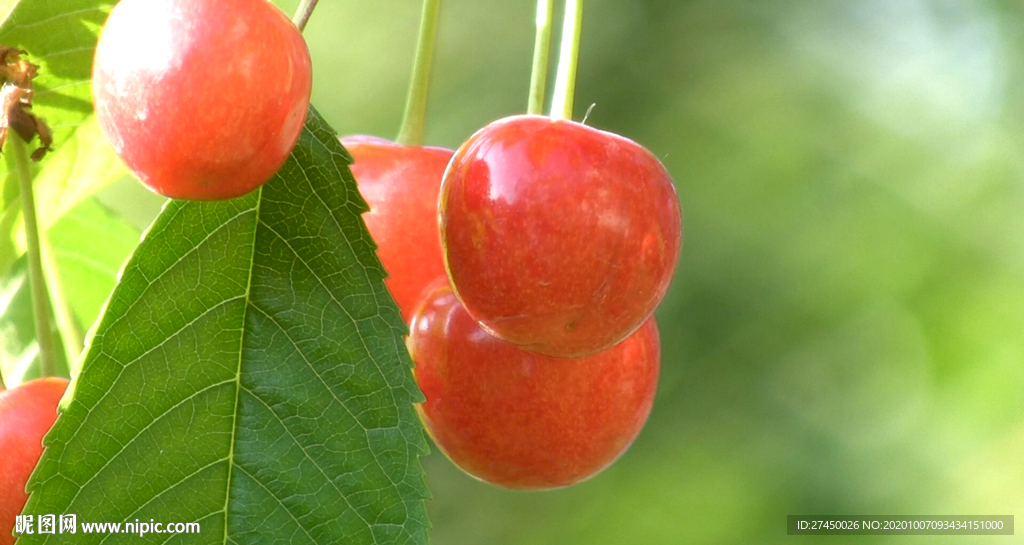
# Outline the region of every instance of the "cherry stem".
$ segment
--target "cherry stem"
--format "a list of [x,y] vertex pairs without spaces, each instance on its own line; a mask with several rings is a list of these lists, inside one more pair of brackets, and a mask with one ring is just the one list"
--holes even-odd
[[548,71],[548,63],[550,55],[551,31],[551,24],[554,0],[538,0],[537,4],[536,25],[536,33],[527,113],[538,115],[543,113]]
[[418,40],[403,119],[396,142],[403,145],[418,146],[423,144],[425,120],[431,68],[436,42],[441,0],[424,0],[423,5]]
[[52,331],[50,325],[48,293],[41,258],[39,230],[36,213],[32,183],[33,177],[26,144],[16,132],[10,131],[7,136],[16,162],[20,185],[20,195],[23,211],[30,285],[31,291],[41,373],[44,376],[56,376],[55,350]]
[[296,10],[295,15],[292,20],[299,30],[303,31],[315,8],[319,0],[301,0]]
[[51,246],[45,232],[40,232],[40,247],[44,273],[46,277],[47,285],[56,323],[63,345],[65,360],[70,363],[75,362],[80,355],[84,344],[84,333],[75,317],[68,301],[57,273],[58,269]]
[[560,47],[560,53],[551,112],[551,117],[557,119],[572,119],[573,103],[581,29],[582,25],[583,0],[566,0],[565,11]]

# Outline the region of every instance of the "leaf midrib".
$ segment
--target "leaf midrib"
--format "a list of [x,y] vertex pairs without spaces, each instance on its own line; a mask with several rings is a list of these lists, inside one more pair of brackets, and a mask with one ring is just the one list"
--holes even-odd
[[263,200],[263,187],[257,189],[256,203],[253,213],[252,230],[249,234],[251,242],[251,254],[248,260],[249,265],[245,289],[243,310],[241,314],[241,319],[238,352],[238,361],[235,379],[235,388],[236,392],[235,405],[232,417],[231,436],[229,442],[229,451],[227,456],[228,472],[225,480],[224,507],[224,534],[223,543],[227,544],[229,539],[229,505],[231,498],[231,486],[235,465],[235,447],[237,439],[238,422],[241,409],[241,375],[244,352],[244,348],[247,332],[245,327],[252,304],[251,297],[253,274],[256,252],[256,237],[260,222],[260,216]]

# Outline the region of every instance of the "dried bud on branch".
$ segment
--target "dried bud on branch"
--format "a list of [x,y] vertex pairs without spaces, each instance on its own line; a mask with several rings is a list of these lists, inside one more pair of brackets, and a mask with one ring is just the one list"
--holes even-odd
[[30,112],[33,92],[32,82],[39,67],[21,58],[25,51],[7,46],[0,45],[0,74],[3,78],[3,83],[0,89],[0,149],[6,140],[8,129],[13,129],[28,143],[38,134],[40,144],[30,157],[35,161],[39,161],[51,149],[52,133],[44,121]]

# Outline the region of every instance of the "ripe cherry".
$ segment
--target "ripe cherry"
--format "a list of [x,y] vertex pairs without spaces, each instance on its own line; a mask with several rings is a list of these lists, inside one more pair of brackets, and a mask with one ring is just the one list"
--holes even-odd
[[99,38],[93,64],[93,94],[98,121],[117,154],[147,187],[167,197],[202,200],[225,199],[245,194],[266,182],[282,165],[296,143],[307,113],[311,89],[311,62],[305,42],[296,26],[268,0],[122,0],[113,8]]
[[471,316],[493,335],[530,350],[556,356],[573,357],[594,353],[621,341],[644,323],[667,291],[679,254],[682,233],[680,205],[669,173],[651,153],[631,140],[570,121],[537,116],[515,116],[491,123],[473,135],[456,151],[443,179],[439,208],[442,249],[453,288]]
[[57,406],[67,387],[68,379],[49,377],[32,380],[12,389],[0,392],[0,451],[5,459],[0,464],[0,545],[8,545],[14,543],[13,531],[16,517],[22,510],[28,498],[25,488],[29,477],[37,464],[42,453],[42,439],[52,426],[57,417]]
[[355,160],[351,170],[357,181],[359,190],[371,209],[362,216],[370,233],[379,247],[377,253],[389,276],[385,281],[397,303],[404,319],[408,321],[428,285],[445,275],[437,224],[437,203],[442,175],[453,152],[445,148],[400,145],[383,139],[363,136],[348,136],[340,139]]
[[493,484],[516,489],[544,489],[572,485],[598,473],[622,454],[638,434],[651,410],[656,388],[660,360],[658,331],[653,317],[626,340],[602,352],[578,359],[556,358],[525,351],[486,333],[469,315],[446,285],[429,294],[412,319],[409,347],[416,365],[414,373],[427,401],[417,407],[427,429],[440,449],[457,465],[471,475]]

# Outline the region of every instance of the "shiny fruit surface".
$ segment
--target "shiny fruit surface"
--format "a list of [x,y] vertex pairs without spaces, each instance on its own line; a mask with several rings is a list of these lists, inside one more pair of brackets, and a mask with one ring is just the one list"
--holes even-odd
[[415,376],[427,400],[418,407],[425,426],[439,448],[460,468],[483,481],[513,489],[546,489],[573,485],[601,471],[626,450],[642,428],[652,407],[658,378],[660,354],[658,331],[653,317],[624,341],[607,350],[579,359],[555,358],[525,351],[488,334],[471,318],[448,287],[442,287],[428,295],[412,319],[409,347],[416,365]]
[[537,116],[516,116],[493,122],[473,135],[456,152],[443,179],[439,211],[442,248],[452,286],[470,314],[492,334],[529,350],[562,357],[578,357],[606,348],[625,338],[649,318],[667,290],[679,256],[682,235],[681,210],[672,179],[656,157],[632,140],[570,121]]
[[268,0],[122,0],[113,8],[101,32],[93,63],[93,95],[97,116],[104,133],[121,159],[148,188],[167,197],[200,200],[226,199],[248,193],[272,177],[295,146],[307,113],[311,89],[311,61],[304,39],[292,22]]
[[442,176],[453,151],[444,148],[400,145],[383,139],[361,136],[346,136],[341,139],[343,145],[349,150],[355,161],[351,168],[360,192],[371,209],[362,216],[368,229],[378,246],[377,254],[389,275],[385,282],[401,310],[403,318],[408,321],[428,285],[445,275],[437,224],[437,203]]
[[68,381],[62,378],[50,377],[32,380],[12,389],[0,392],[0,452],[3,458],[0,462],[0,545],[14,544],[13,532],[16,517],[22,510],[28,498],[25,486],[43,451],[42,440],[57,418],[57,406],[67,387]]

